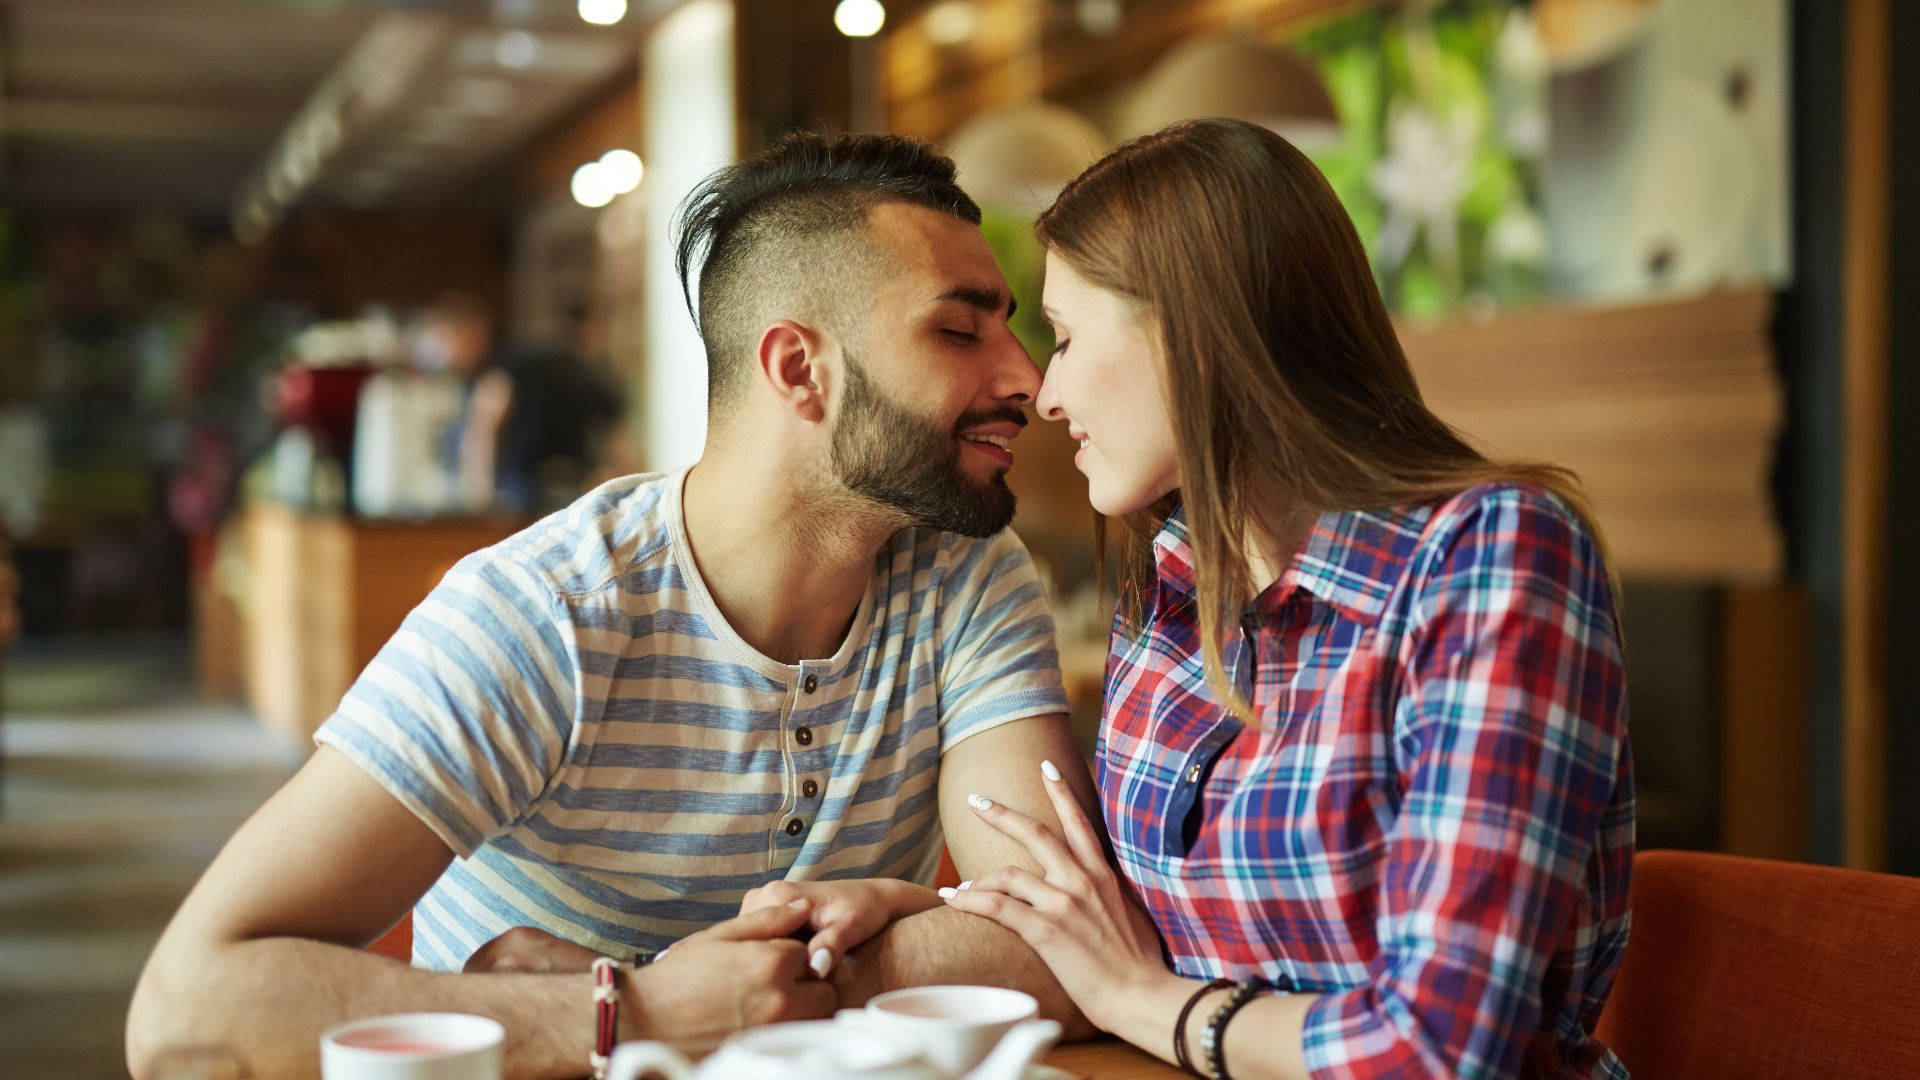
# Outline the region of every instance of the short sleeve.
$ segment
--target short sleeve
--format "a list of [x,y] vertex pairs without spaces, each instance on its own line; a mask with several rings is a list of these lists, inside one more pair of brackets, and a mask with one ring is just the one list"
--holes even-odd
[[1067,712],[1052,617],[1030,554],[1010,529],[985,540],[964,542],[942,585],[938,626],[941,748],[943,752],[968,736],[1012,720]]
[[574,636],[561,601],[538,576],[491,549],[463,559],[407,618],[348,691],[338,708],[315,735],[315,742],[341,751],[414,812],[463,858],[528,815],[562,764],[575,724],[578,670]]

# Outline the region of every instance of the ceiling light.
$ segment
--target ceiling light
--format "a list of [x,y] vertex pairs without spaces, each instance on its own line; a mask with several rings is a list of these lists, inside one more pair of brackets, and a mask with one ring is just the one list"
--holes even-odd
[[578,0],[578,12],[581,19],[590,24],[600,26],[611,26],[617,24],[626,15],[628,6],[627,0]]
[[886,11],[880,0],[840,0],[835,10],[834,19],[836,28],[847,37],[870,37],[878,33],[885,23]]
[[607,170],[598,160],[581,165],[573,174],[570,186],[572,195],[576,202],[585,207],[598,208],[607,205],[617,194]]
[[494,46],[494,58],[500,66],[516,69],[530,68],[538,59],[541,51],[540,39],[523,30],[513,30],[499,35]]
[[619,148],[609,151],[600,158],[598,163],[606,183],[619,195],[635,190],[644,175],[644,166],[639,156],[630,150]]

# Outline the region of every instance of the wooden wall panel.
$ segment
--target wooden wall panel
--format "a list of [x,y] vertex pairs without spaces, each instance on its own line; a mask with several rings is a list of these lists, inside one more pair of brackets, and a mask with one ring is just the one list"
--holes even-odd
[[1784,410],[1783,391],[1775,372],[1771,340],[1772,294],[1762,289],[1721,291],[1692,299],[1609,308],[1548,308],[1402,329],[1402,340],[1429,406],[1493,456],[1538,459],[1579,472],[1613,548],[1616,567],[1622,575],[1663,580],[1770,582],[1783,573],[1783,539],[1772,505],[1769,476]]
[[1796,586],[1736,587],[1725,592],[1722,610],[1720,741],[1720,851],[1753,857],[1801,861],[1809,857],[1807,748],[1809,735],[1807,717],[1809,667],[1807,590]]
[[1846,147],[1842,350],[1844,398],[1842,681],[1842,751],[1843,847],[1846,866],[1873,871],[1884,867],[1887,848],[1887,543],[1889,483],[1888,237],[1890,173],[1890,13],[1888,0],[1849,0],[1847,23]]

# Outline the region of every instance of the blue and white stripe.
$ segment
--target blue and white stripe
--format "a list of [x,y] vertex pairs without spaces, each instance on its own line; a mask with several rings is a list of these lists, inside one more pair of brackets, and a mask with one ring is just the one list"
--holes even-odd
[[613,955],[658,948],[735,913],[744,891],[769,881],[886,876],[928,881],[938,859],[937,768],[941,754],[967,736],[1011,720],[1065,711],[1052,625],[1030,557],[1011,531],[980,541],[920,528],[898,532],[882,551],[847,638],[833,658],[776,664],[744,643],[720,615],[697,572],[683,530],[680,473],[617,479],[510,539],[464,559],[411,615],[357,681],[315,739],[346,754],[419,816],[460,856],[415,908],[414,963],[455,971],[478,946],[512,926],[532,925]]

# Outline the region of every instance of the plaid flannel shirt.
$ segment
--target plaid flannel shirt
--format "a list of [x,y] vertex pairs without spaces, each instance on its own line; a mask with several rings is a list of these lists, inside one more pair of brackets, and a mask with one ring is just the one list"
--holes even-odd
[[1303,1049],[1315,1077],[1543,1076],[1625,1078],[1625,1067],[1591,1036],[1626,943],[1634,812],[1622,655],[1608,579],[1596,544],[1562,502],[1534,488],[1485,485],[1438,504],[1322,515],[1281,579],[1256,599],[1227,640],[1228,671],[1262,723],[1249,732],[1219,709],[1204,685],[1184,515],[1176,511],[1154,541],[1158,588],[1144,632],[1131,639],[1116,624],[1096,770],[1117,861],[1161,931],[1171,966],[1187,978],[1267,976],[1286,989],[1322,995],[1307,1015]]

